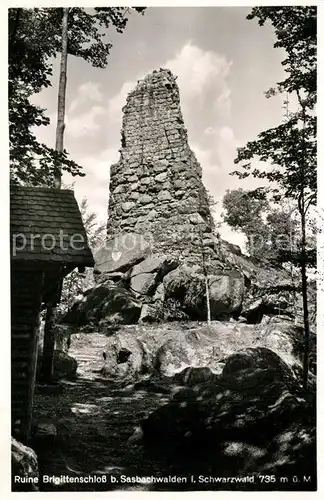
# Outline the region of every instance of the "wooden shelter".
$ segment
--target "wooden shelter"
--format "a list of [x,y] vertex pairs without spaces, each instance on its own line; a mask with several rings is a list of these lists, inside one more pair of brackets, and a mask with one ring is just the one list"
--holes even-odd
[[[94,263],[79,209],[73,191],[33,187],[11,187],[10,198],[11,283],[11,354],[12,434],[22,441],[27,440],[30,434],[37,359],[37,350],[40,312],[42,308],[53,308],[60,300],[61,290],[63,278],[75,268],[93,267]],[[45,329],[44,345],[52,342],[49,331]]]

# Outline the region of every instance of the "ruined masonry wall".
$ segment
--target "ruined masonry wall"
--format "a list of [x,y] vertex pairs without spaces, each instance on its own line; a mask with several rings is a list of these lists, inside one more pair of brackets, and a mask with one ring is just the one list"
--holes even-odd
[[123,109],[122,137],[119,162],[111,166],[109,209],[109,217],[107,227],[108,238],[113,237],[122,232],[133,232],[150,235],[156,251],[175,244],[188,250],[188,238],[196,246],[202,238],[209,238],[213,227],[206,191],[202,183],[202,170],[194,154],[189,147],[187,135],[180,106],[179,88],[176,83],[176,79],[169,70],[161,69],[145,77],[128,96],[126,105]]

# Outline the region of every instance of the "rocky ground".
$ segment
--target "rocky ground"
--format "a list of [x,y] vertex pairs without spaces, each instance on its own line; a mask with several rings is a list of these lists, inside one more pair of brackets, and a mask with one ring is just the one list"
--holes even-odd
[[[275,318],[261,325],[213,322],[211,328],[195,323],[124,327],[109,337],[101,333],[73,334],[69,353],[78,363],[77,379],[63,380],[53,388],[37,385],[34,413],[34,439],[31,445],[38,455],[40,477],[46,475],[83,477],[89,474],[107,478],[109,482],[86,485],[72,484],[42,484],[43,491],[94,491],[118,489],[181,490],[229,490],[234,489],[313,490],[316,482],[314,474],[315,447],[314,378],[311,374],[311,391],[306,400],[300,389],[299,378],[300,356],[295,329],[291,323]],[[200,474],[223,477],[255,477],[254,483],[243,484],[190,482],[186,484],[112,484],[109,480],[111,476],[165,476],[172,475],[198,478]],[[274,475],[276,483],[260,484],[260,476]]]
[[[79,339],[69,353],[78,360],[78,378],[74,381],[62,381],[59,386],[51,391],[48,387],[45,393],[39,385],[36,391],[34,411],[34,424],[54,424],[57,431],[57,436],[40,437],[35,440],[34,447],[38,455],[40,475],[62,475],[77,476],[109,474],[143,475],[156,473],[157,465],[152,463],[149,455],[145,454],[140,446],[134,445],[130,447],[127,441],[133,434],[140,421],[168,400],[170,396],[143,390],[136,390],[132,386],[121,388],[116,384],[112,384],[100,376],[98,372],[102,362],[102,355],[107,339],[104,335],[92,334]],[[41,489],[45,491],[80,491],[80,485],[53,485],[43,484]],[[82,491],[114,489],[116,485],[98,484],[81,487]],[[132,485],[130,489],[137,489]]]

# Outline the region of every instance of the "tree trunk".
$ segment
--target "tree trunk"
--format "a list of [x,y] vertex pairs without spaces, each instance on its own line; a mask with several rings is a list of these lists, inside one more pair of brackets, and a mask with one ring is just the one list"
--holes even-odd
[[[64,122],[65,114],[66,85],[67,79],[67,57],[68,35],[68,18],[69,8],[63,8],[62,29],[62,40],[61,59],[58,97],[57,120],[56,139],[55,150],[61,152],[64,150],[64,132],[65,126]],[[55,305],[50,302],[47,307],[45,323],[43,352],[42,375],[43,380],[48,383],[52,380],[53,372],[53,363],[55,343],[54,325]],[[57,165],[54,174],[54,187],[60,189],[61,187],[61,165]]]
[[209,284],[208,280],[208,276],[206,273],[205,279],[206,293],[207,311],[207,324],[210,325],[211,323],[211,314],[210,301]]
[[206,299],[207,313],[207,324],[210,325],[211,323],[211,318],[210,297],[209,285],[208,274],[208,268],[206,262],[206,258],[203,244],[202,235],[200,234],[201,243],[202,257],[202,262],[203,272],[205,280]]
[[309,323],[308,298],[307,270],[306,263],[306,216],[304,206],[301,215],[302,240],[301,245],[301,267],[302,289],[303,311],[304,333],[304,347],[303,370],[303,388],[306,393],[308,389],[309,354],[309,338],[310,334]]
[[[55,147],[56,151],[63,152],[64,148],[64,135],[65,125],[64,121],[65,117],[66,84],[67,80],[67,59],[68,37],[68,18],[69,8],[63,8],[62,31],[62,42],[61,57],[60,72],[58,96],[57,119],[56,140]],[[55,188],[61,188],[61,165],[57,165],[54,175],[54,184]]]
[[50,302],[47,307],[46,314],[44,332],[43,356],[42,361],[42,370],[41,374],[43,383],[50,383],[52,379],[53,373],[53,363],[55,343],[55,338],[53,321],[54,317],[55,306]]
[[303,130],[303,148],[301,170],[301,186],[300,195],[298,201],[298,205],[301,218],[301,228],[302,232],[301,241],[301,267],[302,291],[303,311],[304,333],[304,346],[303,369],[303,388],[306,393],[308,389],[309,354],[309,338],[310,334],[309,323],[308,300],[307,267],[306,236],[306,214],[307,208],[305,202],[305,163],[306,159],[305,136],[306,118],[305,105],[302,100],[299,91],[297,91],[297,95],[299,103],[302,109]]

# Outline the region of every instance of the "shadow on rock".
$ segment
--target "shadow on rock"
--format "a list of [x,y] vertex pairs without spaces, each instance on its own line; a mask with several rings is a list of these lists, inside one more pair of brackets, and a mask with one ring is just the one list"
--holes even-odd
[[[163,457],[166,470],[171,468],[179,474],[211,474],[217,476],[240,476],[252,474],[296,476],[312,475],[312,481],[303,487],[307,489],[314,489],[316,484],[315,473],[316,469],[315,460],[315,412],[314,397],[304,398],[290,368],[274,353],[268,349],[249,349],[228,357],[225,361],[223,372],[220,376],[213,375],[206,370],[198,369],[185,370],[173,378],[173,382],[180,382],[191,387],[183,387],[176,393],[171,401],[154,412],[142,423],[142,443],[152,456]],[[218,485],[214,485],[215,489],[223,489]],[[232,489],[229,484],[225,489]]]

